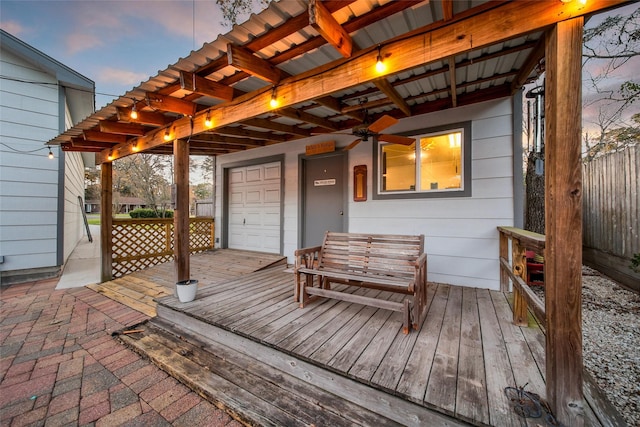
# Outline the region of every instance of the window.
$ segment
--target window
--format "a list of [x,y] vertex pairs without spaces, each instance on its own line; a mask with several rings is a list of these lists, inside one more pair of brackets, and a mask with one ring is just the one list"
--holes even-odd
[[416,137],[416,142],[410,146],[380,142],[375,153],[378,182],[376,194],[379,198],[449,197],[470,196],[470,166],[470,122],[443,127],[413,132],[407,136]]

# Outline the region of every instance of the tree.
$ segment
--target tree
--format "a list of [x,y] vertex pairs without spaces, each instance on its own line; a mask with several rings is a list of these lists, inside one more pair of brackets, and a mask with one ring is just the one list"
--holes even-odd
[[[165,208],[168,204],[170,200],[170,184],[163,174],[169,165],[166,156],[155,155],[151,154],[139,154],[114,161],[114,170],[118,171],[117,175],[121,181],[116,185],[122,185],[124,189],[129,184],[132,189],[132,194],[143,199],[148,206],[156,210]],[[116,184],[114,180],[114,191],[115,193]]]
[[[640,65],[640,6],[628,14],[620,14],[607,17],[594,27],[585,29],[584,35],[583,64],[585,87],[585,94],[583,103],[586,115],[585,121],[595,127],[595,131],[585,133],[583,139],[585,147],[585,160],[590,160],[600,153],[622,148],[634,141],[629,134],[624,137],[625,130],[631,130],[639,124],[634,118],[637,114],[637,102],[640,98],[640,81],[636,70]],[[634,69],[631,79],[623,70]]]
[[203,177],[210,182],[212,181],[214,176],[215,170],[215,157],[211,156],[207,156],[203,161],[200,166],[200,167],[203,172]]
[[220,6],[223,17],[223,22],[220,23],[225,26],[237,24],[239,19],[244,15],[248,14],[257,9],[263,9],[267,7],[272,0],[216,0],[216,3]]

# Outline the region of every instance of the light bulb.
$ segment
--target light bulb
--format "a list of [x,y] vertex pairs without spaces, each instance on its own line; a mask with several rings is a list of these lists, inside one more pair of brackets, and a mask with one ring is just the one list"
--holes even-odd
[[50,147],[47,148],[49,148],[48,157],[50,159],[54,159],[54,154],[52,152]]
[[138,118],[138,115],[135,103],[134,103],[132,107],[131,113],[130,114],[130,118],[135,120],[136,119]]
[[272,95],[269,104],[271,108],[277,108],[279,104],[277,97],[276,88],[274,85],[272,92]]
[[205,120],[205,122],[204,122],[206,127],[209,128],[213,127],[213,123],[210,116],[210,113],[207,113]]
[[171,136],[168,128],[165,132],[164,136],[164,140],[166,141],[170,141],[171,140]]
[[383,74],[386,70],[386,66],[383,61],[381,53],[381,46],[378,46],[378,54],[376,60],[375,69],[378,74]]

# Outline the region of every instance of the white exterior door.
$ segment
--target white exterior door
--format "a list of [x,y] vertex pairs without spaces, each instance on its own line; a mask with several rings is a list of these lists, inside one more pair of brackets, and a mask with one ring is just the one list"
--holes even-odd
[[231,169],[228,174],[229,196],[228,228],[229,232],[228,248],[274,253],[280,253],[281,231],[281,162],[269,163],[235,168]]

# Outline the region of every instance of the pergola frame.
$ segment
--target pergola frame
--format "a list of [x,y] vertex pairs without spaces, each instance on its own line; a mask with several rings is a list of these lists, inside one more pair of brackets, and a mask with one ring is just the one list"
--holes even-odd
[[[176,206],[175,227],[176,282],[189,279],[188,216],[188,154],[222,154],[233,151],[235,144],[246,149],[310,136],[314,132],[329,132],[348,128],[363,119],[362,109],[342,103],[330,95],[366,83],[372,83],[396,108],[387,114],[402,117],[508,96],[522,87],[544,55],[546,61],[545,144],[546,150],[545,175],[546,257],[545,274],[547,325],[546,343],[547,397],[556,416],[564,425],[583,426],[581,296],[582,235],[581,120],[581,68],[582,30],[585,16],[625,3],[621,0],[589,0],[585,6],[576,1],[568,3],[558,0],[490,2],[454,15],[452,0],[441,1],[444,19],[379,44],[360,49],[348,36],[360,23],[339,24],[331,14],[352,2],[310,0],[308,13],[290,19],[287,24],[269,31],[243,46],[228,45],[227,55],[192,73],[181,72],[180,81],[159,91],[146,93],[146,104],[138,99],[139,123],[124,123],[102,119],[98,130],[82,129],[84,141],[71,131],[50,143],[62,143],[65,150],[97,151],[97,162],[102,164],[102,279],[110,279],[111,161],[139,152],[172,153],[175,157]],[[534,32],[544,32],[537,44],[527,46],[531,51],[523,66],[512,74],[512,83],[461,95],[455,90],[466,84],[455,80],[456,55]],[[268,59],[259,58],[254,52],[290,32],[311,24],[323,38],[298,49],[300,53],[329,42],[343,57],[297,75],[290,75],[277,67],[292,52]],[[389,78],[405,71],[442,60],[452,78],[447,99],[411,106],[398,94]],[[287,126],[260,117],[274,112],[269,102],[276,91],[279,102],[276,115],[294,117],[315,127]],[[230,86],[249,75],[257,76],[270,84],[245,94]],[[349,119],[340,121],[314,116],[303,107],[310,102],[329,108]],[[232,65],[241,71],[216,82],[203,77],[227,65]],[[203,95],[217,97],[222,103],[209,107],[193,103]],[[387,69],[383,75],[376,74],[373,64],[378,53],[384,57]],[[385,6],[388,13],[418,2],[407,2]],[[118,106],[118,119],[126,120],[131,108]],[[169,95],[179,89],[191,91],[192,95],[176,98]],[[259,132],[232,126],[239,123],[269,130]],[[146,105],[174,115],[142,110]],[[385,11],[373,11],[369,19],[374,19]],[[170,142],[163,137],[169,132]],[[214,122],[211,128],[205,120]]]

